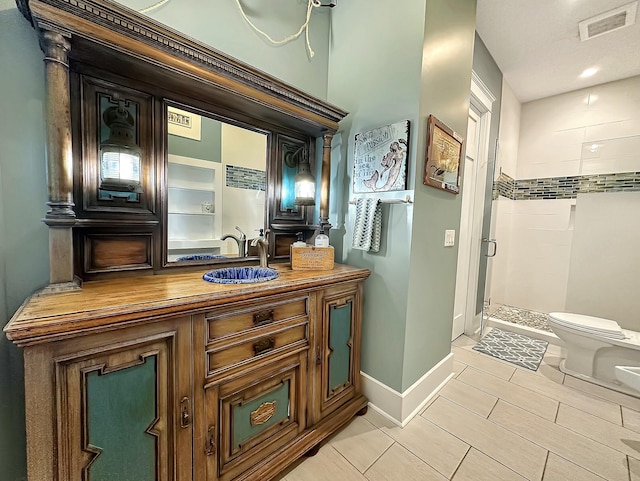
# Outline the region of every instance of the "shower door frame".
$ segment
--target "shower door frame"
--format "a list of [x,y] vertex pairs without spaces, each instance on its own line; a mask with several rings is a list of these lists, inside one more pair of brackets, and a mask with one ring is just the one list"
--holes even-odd
[[[465,237],[465,243],[461,232],[458,256],[458,263],[463,259],[469,259],[464,265],[458,265],[458,277],[456,281],[456,298],[454,304],[454,315],[452,335],[452,340],[462,334],[473,334],[480,329],[482,317],[482,309],[477,313],[478,287],[480,277],[487,274],[480,272],[480,262],[482,247],[482,231],[484,216],[487,175],[494,175],[488,170],[489,160],[490,134],[492,110],[493,104],[496,98],[476,73],[472,71],[471,93],[469,110],[479,116],[480,129],[477,141],[478,153],[476,160],[474,185],[465,187],[463,178],[463,195],[472,195],[470,209],[461,213],[461,228],[465,222],[471,229],[470,235]],[[462,303],[465,303],[462,312],[464,319],[463,323],[456,323]]]

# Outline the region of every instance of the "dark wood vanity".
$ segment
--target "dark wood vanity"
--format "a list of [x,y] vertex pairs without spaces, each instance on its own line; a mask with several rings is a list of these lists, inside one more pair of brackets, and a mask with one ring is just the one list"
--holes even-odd
[[[45,222],[50,228],[50,286],[28,298],[4,329],[8,338],[24,348],[28,481],[106,481],[268,480],[309,451],[367,407],[360,385],[360,348],[363,284],[370,271],[336,264],[332,271],[294,271],[288,266],[289,247],[299,231],[308,239],[329,227],[330,142],[345,112],[128,9],[106,0],[17,0],[19,8],[40,34],[47,85],[47,164],[49,199]],[[219,176],[231,175],[224,159],[193,159],[173,150],[168,113],[186,112],[184,125],[191,125],[190,114],[215,127],[218,138],[237,128],[258,135],[258,150],[264,150],[264,167],[244,170],[262,183],[263,207],[248,222],[267,232],[270,257],[279,277],[257,284],[212,284],[201,279],[204,272],[215,267],[257,265],[259,259],[247,243],[230,254],[183,260],[178,255],[195,251],[194,244],[220,250],[237,218],[225,211]],[[110,191],[102,181],[101,151],[108,133],[105,111],[115,106],[130,125],[140,157],[134,169],[137,185],[128,192]],[[284,185],[302,157],[319,171],[319,219],[315,221],[313,207],[287,204]],[[202,239],[179,238],[185,227],[171,219],[182,216],[211,223]],[[175,180],[170,170],[192,169],[203,169],[188,179]],[[182,199],[170,189],[188,191]],[[232,220],[212,220],[219,214]]]

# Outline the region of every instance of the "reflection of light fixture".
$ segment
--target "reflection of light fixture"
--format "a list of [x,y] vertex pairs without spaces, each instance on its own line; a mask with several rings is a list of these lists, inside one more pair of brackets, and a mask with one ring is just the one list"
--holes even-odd
[[298,162],[298,173],[295,177],[295,197],[294,204],[299,205],[308,206],[315,205],[315,180],[310,171],[310,166],[306,150],[303,146],[299,151]]
[[599,144],[595,143],[591,145],[589,150],[593,153],[597,152],[599,149]]
[[103,114],[103,120],[110,130],[109,138],[100,144],[100,189],[109,191],[143,193],[144,191],[140,182],[140,172],[141,150],[135,142],[134,119],[126,108],[123,100],[118,100],[118,106],[109,107]]

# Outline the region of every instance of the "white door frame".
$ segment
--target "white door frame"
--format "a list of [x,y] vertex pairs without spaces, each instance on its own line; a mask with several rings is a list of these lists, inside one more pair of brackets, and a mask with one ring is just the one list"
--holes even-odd
[[[456,288],[457,295],[464,296],[464,300],[460,298],[456,304],[460,305],[464,301],[464,334],[473,334],[479,330],[482,313],[475,313],[477,296],[482,239],[482,230],[488,161],[489,145],[489,135],[492,107],[495,97],[475,72],[472,72],[470,110],[480,116],[480,133],[478,139],[478,153],[475,163],[475,185],[470,186],[465,190],[463,185],[463,195],[472,195],[471,202],[463,203],[463,212],[461,212],[461,225],[470,226],[471,231],[470,235],[464,236],[464,245],[462,241],[463,237],[461,232],[459,236],[461,240],[458,255],[458,262],[464,262],[468,259],[468,265],[458,265],[458,278],[455,283],[463,283]],[[455,331],[456,322],[454,318],[454,327],[453,338],[462,333]]]

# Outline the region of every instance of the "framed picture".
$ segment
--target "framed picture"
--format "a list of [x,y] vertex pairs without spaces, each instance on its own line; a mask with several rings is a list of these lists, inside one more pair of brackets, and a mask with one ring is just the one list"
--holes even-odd
[[427,139],[427,147],[423,183],[455,194],[459,194],[460,184],[460,176],[464,141],[462,137],[437,119],[434,115],[430,115],[428,120]]
[[167,111],[168,119],[168,134],[175,135],[199,141],[201,140],[201,116],[193,113],[169,106]]
[[410,120],[406,120],[356,134],[355,139],[354,173],[353,178],[354,193],[364,193],[406,190],[407,184],[407,174],[409,131]]

